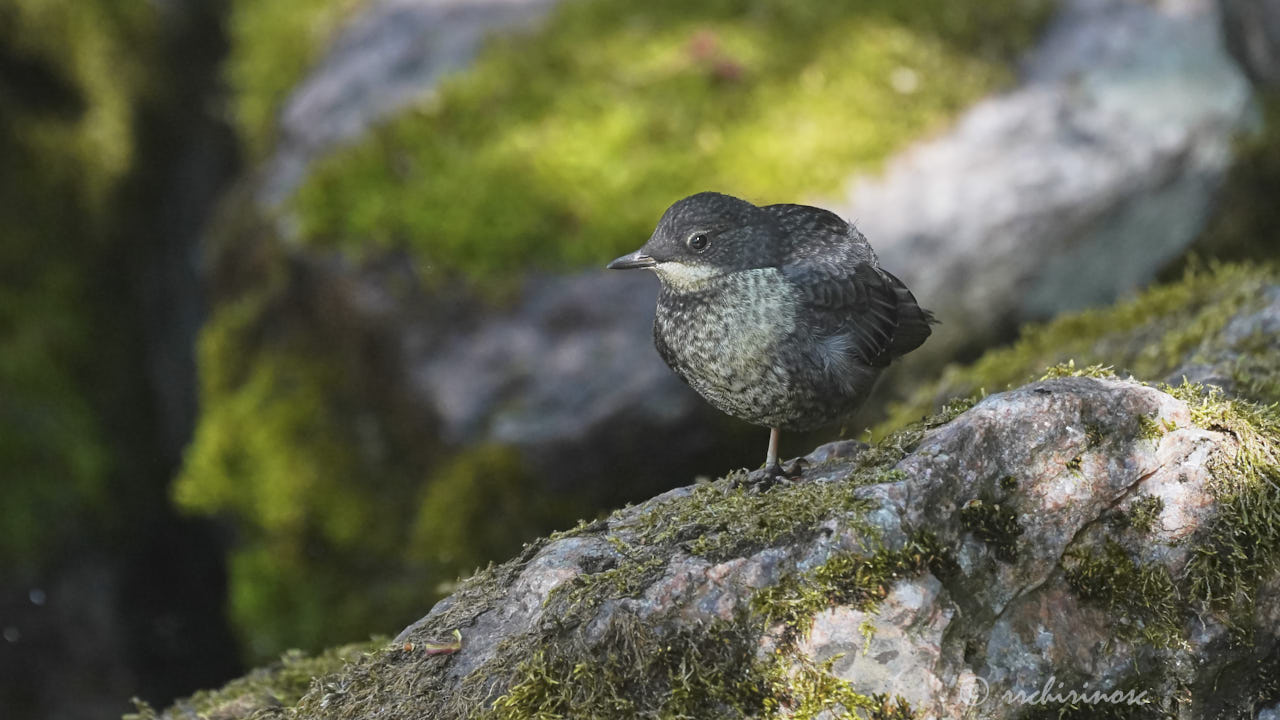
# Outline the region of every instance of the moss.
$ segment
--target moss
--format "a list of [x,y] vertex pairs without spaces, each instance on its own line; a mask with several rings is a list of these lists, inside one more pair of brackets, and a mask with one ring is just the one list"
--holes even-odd
[[998,560],[1010,563],[1015,562],[1018,554],[1015,540],[1024,532],[1015,512],[1011,509],[998,503],[987,504],[978,499],[974,499],[967,502],[959,511],[960,524],[973,533],[976,538],[991,547]]
[[[911,709],[902,699],[859,694],[846,682],[784,646],[767,659],[757,658],[757,642],[765,626],[781,622],[792,639],[817,611],[832,604],[852,604],[868,609],[885,596],[894,579],[912,576],[940,561],[941,552],[932,540],[920,539],[899,550],[883,550],[868,555],[840,554],[811,572],[796,575],[752,597],[750,612],[742,610],[732,622],[716,621],[703,628],[666,629],[660,617],[642,620],[621,609],[610,614],[606,635],[587,646],[560,638],[527,645],[532,654],[514,669],[515,682],[493,704],[485,718],[526,718],[739,717],[748,716],[804,718],[828,717],[855,718],[912,718]],[[605,601],[625,597],[654,578],[649,575],[642,584],[622,586],[611,580],[588,582],[562,594],[553,593],[548,602],[556,606],[557,627],[565,627],[566,618],[587,618]],[[617,566],[596,576],[626,572]]]
[[1072,547],[1062,560],[1068,584],[1083,599],[1100,603],[1112,619],[1112,627],[1124,640],[1141,640],[1162,648],[1179,643],[1185,615],[1180,591],[1164,566],[1137,564],[1115,540],[1107,540],[1101,548]]
[[234,0],[230,5],[228,24],[230,50],[227,63],[226,76],[234,98],[233,114],[240,134],[254,156],[263,157],[275,139],[277,117],[287,96],[327,44],[343,19],[363,4],[366,0],[274,0],[270,2],[255,2],[251,0]]
[[[752,600],[753,607],[769,624],[781,623],[786,637],[804,633],[814,615],[830,606],[849,605],[865,611],[872,609],[886,596],[895,580],[919,575],[929,569],[942,576],[949,574],[952,562],[949,555],[933,536],[921,533],[899,549],[878,548],[874,552],[837,554],[815,569],[789,576],[778,584],[756,594]],[[863,539],[872,548],[877,544],[873,536]]]
[[[1265,302],[1265,289],[1280,283],[1280,267],[1273,265],[1225,265],[1191,266],[1180,281],[1152,288],[1116,306],[1066,315],[1046,325],[1024,328],[1021,338],[1010,347],[990,351],[972,365],[948,367],[939,381],[916,392],[908,402],[892,406],[889,419],[876,428],[875,435],[885,434],[953,399],[975,396],[981,392],[997,392],[1036,378],[1068,375],[1107,376],[1117,372],[1157,383],[1184,364],[1200,356],[1211,356],[1222,349],[1219,333],[1231,318]],[[1268,400],[1268,396],[1255,394],[1254,399]]]
[[[1262,405],[1223,396],[1219,389],[1186,383],[1163,389],[1188,404],[1195,425],[1226,434],[1235,440],[1236,451],[1213,461],[1211,491],[1215,498],[1216,514],[1197,534],[1191,559],[1179,577],[1171,577],[1163,566],[1138,564],[1116,541],[1109,540],[1101,547],[1071,547],[1062,562],[1069,584],[1082,598],[1101,604],[1114,620],[1113,628],[1123,640],[1142,640],[1162,647],[1180,644],[1190,618],[1211,615],[1245,638],[1252,632],[1254,605],[1259,586],[1273,578],[1280,563],[1280,404]],[[1129,525],[1140,532],[1148,532],[1164,506],[1158,497],[1138,497],[1126,515]]]
[[430,442],[430,427],[406,420],[382,394],[389,391],[367,385],[361,378],[378,377],[376,370],[340,352],[318,353],[305,332],[270,331],[293,302],[285,292],[254,292],[219,308],[199,339],[203,413],[172,496],[186,512],[221,517],[235,524],[238,540],[229,562],[230,617],[250,660],[268,659],[289,646],[313,649],[415,618],[424,603],[446,593],[453,579],[492,559],[517,551],[521,543],[569,522],[584,510],[574,500],[546,494],[526,479],[521,458],[509,447],[483,446],[455,452]]
[[1066,462],[1065,468],[1072,472],[1078,474],[1082,471],[1083,461],[1083,454],[1078,454]]
[[1226,370],[1234,391],[1246,397],[1268,401],[1280,401],[1280,343],[1274,333],[1268,333],[1260,330],[1242,341],[1236,348],[1240,354],[1229,365]]
[[516,669],[516,680],[482,717],[503,720],[545,719],[666,717],[729,718],[748,716],[763,705],[767,688],[756,666],[754,646],[743,624],[718,621],[705,628],[665,631],[624,612],[613,619],[602,642],[605,652],[554,644],[536,650]]
[[1157,422],[1151,415],[1140,415],[1138,418],[1138,424],[1139,428],[1138,437],[1145,440],[1158,440],[1167,431],[1163,424]]
[[[276,662],[235,680],[215,691],[200,691],[180,702],[183,716],[195,720],[210,720],[218,718],[247,718],[261,711],[267,712],[294,705],[317,682],[367,655],[379,652],[386,644],[384,640],[375,639],[367,642],[343,645],[313,656],[294,650],[287,652]],[[156,712],[146,704],[136,700],[137,712],[125,715],[123,720],[153,720],[158,717]]]
[[[944,414],[897,432],[846,463],[841,480],[779,486],[757,496],[742,491],[728,478],[581,525],[556,537],[595,537],[614,551],[548,594],[543,622],[526,633],[505,638],[492,659],[454,686],[444,679],[448,659],[393,647],[348,666],[339,680],[314,684],[291,713],[305,717],[353,717],[372,707],[396,707],[418,715],[443,718],[696,717],[910,717],[911,708],[899,699],[863,695],[796,651],[795,643],[818,612],[837,603],[873,609],[896,580],[928,570],[946,581],[956,570],[945,548],[929,535],[917,535],[903,548],[884,548],[866,522],[855,489],[865,482],[896,477],[892,468]],[[1250,610],[1246,599],[1280,567],[1280,525],[1272,517],[1280,500],[1273,496],[1280,428],[1280,408],[1227,398],[1196,385],[1166,389],[1189,404],[1196,425],[1235,436],[1239,450],[1221,457],[1214,489],[1225,509],[1194,542],[1200,548],[1184,574],[1172,578],[1163,567],[1139,564],[1114,540],[1072,547],[1062,562],[1065,578],[1083,600],[1104,608],[1118,639],[1176,648],[1198,615],[1210,614],[1245,627]],[[661,615],[639,618],[625,601],[662,574],[667,559],[705,537],[702,549],[714,558],[796,541],[831,520],[855,533],[859,547],[834,553],[820,566],[797,571],[751,597],[732,620],[691,627]],[[518,557],[463,582],[454,598],[413,631],[413,637],[442,637],[460,628],[466,645],[467,627],[494,607],[522,568],[546,543],[529,545]],[[1073,706],[1034,708],[1030,717],[1084,717],[1090,709],[1120,717],[1159,717],[1168,704],[1133,708]],[[1016,535],[1007,513],[973,512],[970,525]],[[1148,676],[1161,669],[1141,667],[1121,684],[1139,689],[1167,685]],[[1139,497],[1130,511],[1131,525],[1159,512],[1155,502]],[[772,654],[760,656],[758,642],[769,628],[778,642]],[[743,543],[719,536],[733,531],[751,536]],[[757,525],[741,519],[752,512],[765,515]],[[790,525],[782,519],[804,511],[803,520]]]
[[410,557],[434,569],[434,575],[450,578],[494,559],[509,556],[519,550],[522,542],[548,533],[572,518],[580,517],[591,509],[573,499],[541,491],[529,477],[520,453],[513,448],[497,445],[481,445],[462,451],[433,473],[425,488],[411,532]]
[[[296,202],[305,242],[363,253],[407,247],[429,278],[448,278],[460,271],[474,278],[491,278],[533,267],[593,266],[640,243],[664,207],[683,194],[713,188],[773,203],[835,190],[854,169],[872,169],[903,143],[938,127],[959,110],[1012,78],[1008,65],[1027,44],[1051,5],[1043,0],[987,3],[938,0],[906,4],[881,0],[853,5],[773,0],[721,0],[709,3],[580,0],[558,4],[539,32],[493,38],[470,68],[444,81],[430,100],[321,163],[300,190]],[[905,72],[919,83],[911,92],[894,91],[891,77]]]
[[911,720],[917,716],[907,702],[901,697],[878,694],[866,695],[855,692],[848,683],[834,676],[830,670],[835,658],[819,666],[809,662],[798,663],[779,652],[774,666],[765,668],[775,692],[764,702],[765,717],[783,717],[800,720],[816,720],[820,718],[836,720]]
[[727,490],[721,485],[709,484],[696,486],[689,497],[662,503],[660,513],[670,513],[670,519],[657,513],[647,516],[638,538],[645,543],[677,542],[685,551],[713,559],[732,557],[811,533],[835,512],[858,513],[866,510],[867,504],[856,496],[853,483],[800,483],[775,488],[766,493],[755,493],[745,487],[732,487]]
[[0,224],[4,228],[0,251],[0,466],[5,467],[5,502],[0,505],[0,563],[16,578],[66,551],[72,536],[120,519],[116,508],[127,503],[106,486],[119,458],[100,408],[110,407],[113,422],[128,413],[111,406],[114,387],[137,372],[120,340],[120,309],[111,305],[101,275],[118,272],[121,247],[113,244],[111,229],[116,209],[111,203],[134,163],[133,123],[136,108],[149,94],[147,66],[154,38],[154,7],[144,3],[119,3],[106,0],[16,0],[0,5]]
[[1262,406],[1223,396],[1218,391],[1188,384],[1167,390],[1190,405],[1195,424],[1234,436],[1238,446],[1233,456],[1218,458],[1212,487],[1218,511],[1213,521],[1200,533],[1194,554],[1185,572],[1186,595],[1197,611],[1213,613],[1238,632],[1248,635],[1258,587],[1280,568],[1280,404]]
[[1136,498],[1127,510],[1126,517],[1128,525],[1140,533],[1146,533],[1152,530],[1164,509],[1164,502],[1160,497],[1144,494]]
[[[824,708],[844,717],[908,718],[911,709],[898,699],[861,695],[784,644],[777,655],[758,656],[758,642],[767,624],[788,618],[798,623],[832,600],[874,604],[892,581],[930,565],[940,551],[924,537],[899,550],[879,548],[864,522],[865,504],[856,500],[857,485],[892,476],[892,466],[920,439],[924,422],[887,439],[841,468],[827,468],[846,479],[779,486],[756,496],[733,486],[733,478],[716,482],[556,534],[556,539],[595,537],[614,552],[592,561],[577,578],[553,588],[545,602],[543,623],[524,634],[506,637],[491,660],[444,693],[447,659],[393,648],[347,667],[340,682],[314,685],[295,707],[298,716],[339,718],[361,715],[371,706],[411,707],[414,714],[439,718],[700,717],[813,717]],[[796,594],[777,592],[739,607],[736,619],[680,629],[660,615],[638,619],[622,600],[652,583],[674,553],[696,549],[713,558],[797,541],[831,519],[864,536],[866,552],[838,555],[812,573],[812,579],[832,591],[821,598],[801,591],[802,573],[786,581]],[[412,636],[443,637],[460,628],[466,646],[468,627],[496,604],[521,569],[546,543],[529,545],[518,557],[462,582],[451,600],[413,630]]]

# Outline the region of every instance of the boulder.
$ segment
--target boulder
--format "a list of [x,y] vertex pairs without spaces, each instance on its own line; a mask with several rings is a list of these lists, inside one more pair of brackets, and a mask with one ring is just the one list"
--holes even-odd
[[422,100],[446,74],[467,65],[489,33],[531,27],[555,4],[550,0],[375,0],[352,15],[334,38],[323,58],[291,92],[279,116],[279,140],[261,175],[258,198],[265,206],[274,206],[290,196],[305,176],[312,161],[360,137],[375,124]]
[[856,221],[875,246],[883,263],[908,284],[924,305],[936,308],[943,323],[915,362],[927,357],[935,363],[1004,339],[1026,321],[1043,321],[1063,311],[1108,304],[1132,289],[1151,282],[1162,265],[1178,256],[1202,230],[1231,159],[1233,138],[1251,123],[1253,112],[1249,82],[1228,53],[1218,27],[1218,6],[1211,0],[1133,2],[1126,0],[1068,0],[1025,64],[1018,87],[985,100],[964,113],[953,128],[894,157],[880,175],[852,179],[841,212]]
[[761,490],[741,475],[681,488],[527,546],[518,557],[477,574],[391,642],[378,644],[315,682],[299,699],[231,691],[167,710],[164,717],[368,717],[852,717],[1025,717],[1028,712],[1137,712],[1184,718],[1251,717],[1273,710],[1280,695],[1280,414],[1194,385],[1163,389],[1098,371],[1059,367],[1040,381],[951,409],[851,455],[846,447],[793,482]]

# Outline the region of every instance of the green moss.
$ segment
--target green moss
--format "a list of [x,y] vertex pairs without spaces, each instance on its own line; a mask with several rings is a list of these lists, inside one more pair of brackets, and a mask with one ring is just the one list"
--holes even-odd
[[[294,704],[317,682],[365,656],[379,651],[386,643],[382,640],[372,640],[367,642],[350,644],[330,649],[312,657],[295,650],[287,652],[276,662],[235,680],[215,691],[199,691],[183,701],[183,716],[195,720],[210,720],[218,718],[247,718],[261,712],[269,713]],[[138,712],[124,715],[124,720],[153,720],[159,716],[147,703],[135,700]]]
[[1161,648],[1180,642],[1185,615],[1181,594],[1165,567],[1154,565],[1140,565],[1130,557],[1124,547],[1112,540],[1107,540],[1101,548],[1073,548],[1062,558],[1068,584],[1082,599],[1101,603],[1112,620],[1112,627],[1124,640],[1143,640]]
[[529,477],[519,452],[513,448],[496,445],[481,445],[462,451],[433,473],[425,489],[411,533],[412,558],[436,569],[435,574],[449,579],[496,558],[509,556],[519,550],[523,542],[551,532],[570,518],[580,517],[591,509],[573,499],[541,491]]
[[782,717],[799,720],[816,720],[820,718],[836,720],[911,720],[917,716],[903,698],[878,694],[866,695],[855,692],[850,684],[834,676],[830,670],[835,658],[820,665],[788,658],[785,653],[778,653],[773,667],[765,666],[765,673],[770,679],[773,692],[764,702],[765,718]]
[[[505,690],[483,717],[508,718],[639,717],[815,717],[825,708],[840,717],[910,717],[910,709],[900,700],[859,694],[785,645],[773,657],[757,658],[757,642],[766,625],[781,622],[794,630],[824,606],[841,601],[872,607],[895,579],[916,573],[940,560],[941,551],[926,537],[897,550],[879,548],[874,534],[864,523],[865,503],[855,499],[858,485],[893,477],[892,466],[919,440],[922,424],[895,435],[849,462],[842,481],[796,483],[756,494],[734,486],[735,478],[697,486],[690,492],[580,526],[557,537],[600,535],[616,552],[550,592],[544,613],[555,620],[529,635],[509,639],[496,661],[465,682],[461,694],[426,706],[438,709],[439,717],[456,717],[484,703],[494,678],[502,678]],[[732,622],[717,621],[698,629],[671,629],[660,616],[638,620],[615,602],[649,586],[665,570],[666,562],[676,551],[694,552],[716,559],[796,541],[830,519],[863,534],[867,552],[839,554],[817,569],[790,577],[782,586],[757,594]],[[584,641],[580,629],[594,623],[608,602],[606,640]],[[432,632],[441,632],[454,620],[435,622]]]
[[[459,270],[474,278],[514,273],[531,265],[542,268],[593,265],[640,244],[665,206],[682,195],[710,187],[771,203],[834,191],[854,169],[871,169],[908,141],[940,126],[960,109],[1012,78],[1007,65],[1028,42],[1049,8],[1049,2],[929,0],[909,4],[880,0],[854,5],[773,0],[720,0],[708,3],[577,0],[558,5],[540,32],[493,38],[470,68],[445,81],[430,100],[321,163],[299,192],[296,203],[305,242],[364,253],[390,247],[411,249],[429,278],[448,278]],[[911,74],[919,86],[907,94],[893,90],[891,76]]]
[[275,139],[277,117],[287,96],[321,52],[343,20],[366,0],[273,0],[269,2],[235,0],[229,4],[228,30],[230,49],[225,72],[234,97],[234,116],[240,135],[247,141],[251,154],[262,158]]
[[[753,495],[733,486],[733,478],[711,483],[559,533],[556,538],[596,538],[613,551],[588,563],[579,577],[557,587],[547,597],[542,624],[504,639],[492,659],[454,686],[445,677],[449,661],[397,646],[348,666],[340,680],[314,684],[295,708],[298,716],[344,718],[365,714],[369,707],[396,707],[424,716],[444,718],[707,717],[910,717],[911,708],[899,699],[864,695],[796,651],[795,643],[819,611],[837,604],[873,609],[896,580],[928,571],[947,581],[957,570],[947,551],[930,535],[917,535],[903,548],[884,548],[867,523],[855,489],[865,482],[895,479],[894,466],[944,414],[897,432],[853,459],[825,467],[843,480],[800,483]],[[1220,458],[1213,490],[1224,508],[1193,543],[1198,549],[1185,573],[1174,578],[1161,566],[1140,564],[1117,541],[1084,542],[1069,549],[1062,563],[1067,581],[1083,600],[1103,607],[1118,639],[1176,648],[1197,617],[1209,614],[1244,627],[1250,616],[1249,598],[1280,564],[1280,522],[1275,522],[1277,445],[1280,440],[1280,407],[1254,405],[1189,385],[1167,390],[1189,404],[1195,424],[1236,438],[1239,449]],[[856,534],[859,548],[833,553],[822,565],[794,573],[754,595],[732,618],[692,627],[660,614],[640,619],[626,602],[662,574],[670,557],[698,545],[714,559],[796,541],[829,520]],[[453,600],[412,632],[414,637],[443,637],[461,628],[464,646],[475,619],[492,610],[523,567],[546,543],[529,545],[517,558],[463,582]],[[970,509],[968,526],[997,540],[1018,534],[1010,514],[983,503],[981,512]],[[1139,496],[1128,514],[1133,528],[1159,513],[1157,502]],[[1083,717],[1090,707],[1035,708],[1032,717]],[[1138,669],[1124,681],[1138,690],[1166,684],[1150,679],[1158,668]],[[1119,717],[1159,717],[1166,705],[1116,708]],[[768,628],[778,643],[772,655],[758,656],[758,641]],[[751,536],[745,543],[719,536],[736,532]],[[740,520],[753,512],[765,515],[757,525]],[[804,511],[802,521],[787,525],[782,518]],[[1016,483],[1001,481],[1001,489],[1011,493]]]
[[974,499],[965,503],[959,512],[961,525],[974,534],[976,538],[991,547],[998,560],[1011,563],[1016,561],[1018,555],[1016,541],[1023,531],[1015,512],[1006,505],[995,503],[987,504],[978,499]]
[[[919,389],[908,402],[891,407],[890,418],[876,428],[876,435],[888,432],[954,398],[971,397],[987,392],[998,392],[1039,377],[1048,378],[1066,375],[1109,376],[1115,371],[1157,383],[1185,363],[1221,350],[1219,332],[1233,316],[1265,303],[1265,289],[1280,283],[1280,267],[1273,265],[1214,265],[1206,267],[1192,266],[1178,282],[1151,288],[1133,299],[1105,309],[1089,310],[1060,318],[1046,325],[1024,328],[1021,338],[1010,347],[990,351],[970,366],[949,366],[937,383]],[[1254,399],[1273,401],[1280,397],[1253,394]]]
[[1190,384],[1168,390],[1190,405],[1195,424],[1231,435],[1238,445],[1234,455],[1217,459],[1212,489],[1218,510],[1214,519],[1201,533],[1185,573],[1186,595],[1198,610],[1213,612],[1236,631],[1248,634],[1259,584],[1273,576],[1280,563],[1280,405],[1261,406],[1223,396],[1218,392]]
[[756,667],[753,645],[743,624],[718,621],[705,628],[664,631],[630,614],[618,613],[609,625],[602,643],[608,652],[584,654],[579,647],[552,644],[536,650],[516,669],[516,680],[482,717],[503,720],[593,718],[622,720],[640,717],[734,718],[748,716],[763,705],[766,688]]
[[[113,200],[134,161],[133,125],[135,109],[148,94],[146,69],[153,45],[154,7],[144,3],[121,3],[104,0],[14,0],[0,6],[0,176],[0,378],[0,467],[5,468],[5,502],[0,504],[0,562],[16,579],[48,559],[66,552],[71,537],[119,520],[114,508],[128,503],[107,488],[109,474],[116,469],[116,451],[100,416],[101,406],[111,406],[119,379],[137,373],[120,342],[119,308],[110,306],[101,275],[117,272],[121,247],[112,245]],[[112,407],[112,419],[129,414]]]
[[1240,354],[1229,365],[1226,370],[1235,392],[1246,397],[1268,401],[1280,401],[1280,343],[1274,334],[1259,331],[1241,342],[1236,348]]
[[[1101,604],[1113,619],[1113,627],[1121,639],[1142,640],[1162,647],[1181,643],[1189,619],[1210,614],[1246,637],[1253,626],[1254,602],[1260,585],[1272,579],[1280,562],[1280,405],[1260,405],[1222,395],[1219,389],[1190,384],[1163,389],[1188,404],[1195,425],[1226,434],[1236,442],[1236,450],[1212,461],[1213,478],[1210,489],[1215,499],[1216,514],[1197,534],[1191,559],[1180,576],[1173,578],[1163,566],[1138,564],[1116,541],[1109,540],[1101,547],[1072,547],[1062,559],[1068,582],[1082,598]],[[1129,525],[1140,532],[1149,532],[1164,505],[1158,497],[1139,497],[1126,515]]]
[[237,541],[230,558],[229,598],[232,621],[250,660],[269,659],[290,646],[311,650],[414,619],[424,606],[449,591],[455,579],[490,561],[519,551],[522,543],[570,523],[593,509],[574,494],[549,492],[532,481],[517,450],[490,444],[458,450],[442,445],[430,425],[397,405],[395,387],[375,384],[384,375],[361,343],[344,334],[352,331],[310,311],[311,301],[293,296],[294,287],[268,272],[260,289],[219,307],[199,338],[202,413],[182,471],[173,488],[174,501],[187,512],[222,518],[235,526]]
[[[274,332],[271,343],[251,351],[285,300],[263,291],[221,307],[200,335],[197,360],[201,369],[201,415],[182,470],[171,491],[181,510],[234,520],[238,541],[229,561],[230,616],[250,660],[270,658],[289,646],[311,649],[365,635],[382,620],[408,621],[419,608],[421,589],[412,595],[407,543],[418,482],[398,462],[402,454],[369,439],[393,437],[378,430],[379,417],[370,412],[370,391],[355,382],[341,355],[316,353],[294,334]],[[350,593],[353,584],[365,588],[363,593]]]
[[[921,534],[899,549],[878,548],[874,552],[837,554],[815,569],[787,577],[780,583],[757,593],[752,600],[753,609],[764,618],[767,624],[781,623],[786,637],[804,634],[814,615],[830,606],[849,605],[865,611],[873,609],[885,597],[896,580],[916,576],[929,569],[945,575],[950,572],[950,556],[931,535]],[[869,548],[877,545],[877,540],[872,536],[865,539]]]
[[1138,420],[1139,430],[1138,437],[1147,440],[1157,440],[1167,432],[1166,428],[1149,415],[1139,415]]
[[1159,496],[1142,495],[1135,499],[1127,511],[1126,516],[1129,526],[1141,533],[1146,533],[1152,531],[1164,508],[1164,502]]
[[866,509],[866,503],[855,496],[853,483],[797,483],[789,486],[777,487],[766,493],[756,493],[745,487],[734,487],[727,490],[721,485],[707,484],[696,486],[689,497],[663,503],[660,513],[671,513],[671,520],[656,513],[648,516],[639,536],[645,542],[678,542],[687,552],[716,559],[736,556],[754,549],[775,545],[785,540],[816,531],[817,526],[837,512],[860,513]]

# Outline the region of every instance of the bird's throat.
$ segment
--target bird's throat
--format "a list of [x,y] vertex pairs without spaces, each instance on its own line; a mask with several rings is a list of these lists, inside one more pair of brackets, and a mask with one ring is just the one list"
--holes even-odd
[[706,289],[713,280],[723,276],[723,271],[712,266],[688,264],[675,261],[666,261],[658,264],[653,268],[664,283],[674,290],[681,292],[696,292]]

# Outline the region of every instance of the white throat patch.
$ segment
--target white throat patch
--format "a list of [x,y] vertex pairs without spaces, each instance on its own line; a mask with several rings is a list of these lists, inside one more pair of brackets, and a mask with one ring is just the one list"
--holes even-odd
[[722,274],[720,270],[712,267],[699,265],[691,265],[675,261],[660,262],[652,268],[666,283],[679,290],[696,290],[707,281]]

